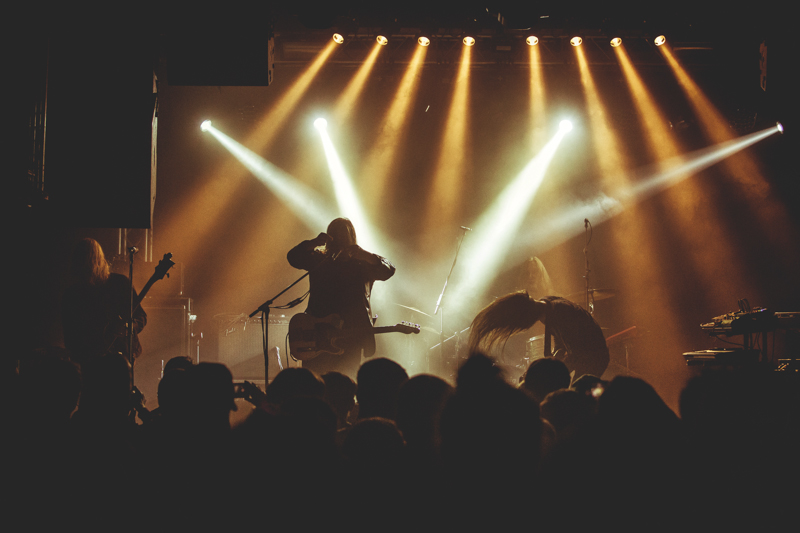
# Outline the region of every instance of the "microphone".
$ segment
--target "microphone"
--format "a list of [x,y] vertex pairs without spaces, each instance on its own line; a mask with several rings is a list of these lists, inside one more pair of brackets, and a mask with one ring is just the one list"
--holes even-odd
[[468,227],[462,226],[460,226],[461,229],[467,231],[472,231],[472,229]]
[[129,253],[133,255],[134,254],[138,253],[138,248],[134,246],[133,246],[128,249]]
[[589,222],[588,219],[585,219],[584,221],[585,229],[588,229]]

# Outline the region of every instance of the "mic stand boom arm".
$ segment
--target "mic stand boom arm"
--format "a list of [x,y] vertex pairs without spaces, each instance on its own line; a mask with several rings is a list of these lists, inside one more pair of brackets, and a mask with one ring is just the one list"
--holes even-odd
[[251,318],[258,313],[262,311],[262,322],[264,339],[263,350],[265,369],[265,389],[269,382],[268,349],[269,344],[268,341],[268,322],[270,310],[270,307],[276,299],[286,292],[303,279],[308,276],[310,272],[307,272],[285,288],[272,298],[268,300],[261,305],[248,316]]

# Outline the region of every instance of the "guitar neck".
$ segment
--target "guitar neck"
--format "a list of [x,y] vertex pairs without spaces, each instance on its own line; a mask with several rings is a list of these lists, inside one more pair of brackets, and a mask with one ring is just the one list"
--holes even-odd
[[157,280],[154,275],[142,289],[139,293],[137,298],[136,307],[140,305],[147,293]]

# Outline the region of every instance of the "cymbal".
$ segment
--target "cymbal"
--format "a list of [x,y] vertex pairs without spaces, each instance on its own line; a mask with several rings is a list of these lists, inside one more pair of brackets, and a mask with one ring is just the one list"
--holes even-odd
[[[590,289],[588,290],[593,301],[597,301],[613,297],[616,295],[617,291],[612,289]],[[587,291],[584,290],[579,292],[574,293],[567,296],[568,299],[572,300],[580,298],[581,299],[585,298]]]
[[398,303],[394,303],[394,305],[413,311],[432,318],[432,316],[418,309],[408,306],[403,305]]

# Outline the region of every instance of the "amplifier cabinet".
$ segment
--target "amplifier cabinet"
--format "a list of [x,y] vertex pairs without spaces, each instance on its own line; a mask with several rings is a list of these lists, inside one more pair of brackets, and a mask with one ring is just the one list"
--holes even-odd
[[[265,376],[262,321],[261,317],[247,318],[238,314],[238,316],[220,317],[218,323],[218,360],[230,369],[235,380],[263,381]],[[268,327],[269,359],[269,380],[271,381],[282,368],[301,366],[299,361],[293,360],[289,355],[287,338],[290,318],[283,316],[269,317]]]
[[196,352],[192,348],[192,326],[194,319],[192,312],[192,299],[183,297],[167,298],[144,297],[142,307],[147,314],[147,324],[139,335],[143,353],[136,361],[134,368],[134,383],[144,395],[149,409],[157,407],[157,389],[164,363],[175,356],[186,356],[197,362]]

